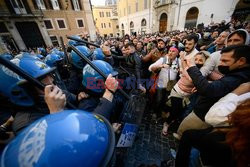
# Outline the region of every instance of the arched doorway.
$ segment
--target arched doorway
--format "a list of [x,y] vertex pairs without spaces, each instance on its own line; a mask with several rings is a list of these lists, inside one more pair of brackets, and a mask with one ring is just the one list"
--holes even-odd
[[198,8],[194,7],[193,7],[189,9],[186,15],[185,29],[186,28],[192,28],[196,27],[198,16],[199,12]]
[[121,24],[122,34],[123,37],[125,35],[124,24]]
[[160,33],[164,33],[167,29],[167,23],[168,17],[166,13],[162,13],[160,17],[159,26],[159,31]]
[[145,34],[146,32],[146,26],[147,22],[146,24],[146,19],[142,19],[141,24],[141,34]]
[[130,25],[130,34],[132,35],[134,32],[134,24],[131,20]]

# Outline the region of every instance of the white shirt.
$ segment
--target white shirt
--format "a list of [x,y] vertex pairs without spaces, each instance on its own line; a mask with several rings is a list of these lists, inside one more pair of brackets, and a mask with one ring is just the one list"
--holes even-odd
[[215,127],[220,126],[229,126],[228,122],[228,115],[235,111],[236,107],[245,101],[246,100],[250,99],[250,92],[249,92],[239,96],[233,93],[230,93],[223,97],[216,103],[212,106],[208,112],[205,117],[205,122]]
[[[178,68],[179,66],[177,62],[179,59],[176,58],[172,63],[171,67],[170,68],[166,67],[167,68],[162,68],[159,74],[159,78],[157,84],[158,88],[166,88],[167,86],[167,84],[169,80],[169,76],[170,76],[170,80],[175,80],[177,76],[178,72]],[[151,71],[152,71],[152,67],[154,66],[158,66],[162,64],[163,64],[163,62],[164,58],[162,57],[159,59],[154,63],[150,65],[148,70]],[[167,57],[166,64],[169,64],[169,60]]]

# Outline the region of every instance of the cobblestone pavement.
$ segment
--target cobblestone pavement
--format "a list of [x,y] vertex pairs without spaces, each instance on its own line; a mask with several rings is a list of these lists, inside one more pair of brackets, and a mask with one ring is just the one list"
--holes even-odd
[[162,123],[156,124],[155,121],[152,121],[152,117],[150,113],[146,112],[144,115],[142,122],[139,128],[138,134],[132,147],[125,151],[123,150],[126,153],[122,153],[124,154],[124,158],[120,160],[122,165],[117,165],[119,166],[130,167],[146,167],[150,166],[155,167],[170,167],[174,166],[174,159],[171,153],[170,149],[172,149],[176,150],[176,149],[178,145],[178,141],[172,136],[173,130],[174,128],[170,128],[169,131],[169,135],[166,137],[162,135],[161,134],[162,127]]

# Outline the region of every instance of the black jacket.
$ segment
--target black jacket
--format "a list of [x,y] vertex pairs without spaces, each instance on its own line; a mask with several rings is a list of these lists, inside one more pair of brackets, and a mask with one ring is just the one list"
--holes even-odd
[[133,74],[135,75],[138,80],[141,78],[141,59],[136,52],[132,54],[131,54],[125,58],[126,64],[123,66],[126,68],[130,68],[134,70]]
[[114,104],[108,100],[104,98],[90,97],[91,98],[84,99],[79,102],[78,109],[83,110],[90,112],[95,112],[93,113],[99,114],[103,116],[109,120],[114,107]]
[[197,105],[194,108],[194,112],[200,119],[204,121],[205,116],[208,111],[212,105],[227,94],[231,92],[235,89],[241,84],[250,81],[250,67],[247,67],[239,69],[234,70],[220,79],[212,82],[213,83],[209,83],[207,79],[204,77],[202,75],[198,68],[195,65],[194,67],[190,67],[187,71],[193,82],[199,94]]

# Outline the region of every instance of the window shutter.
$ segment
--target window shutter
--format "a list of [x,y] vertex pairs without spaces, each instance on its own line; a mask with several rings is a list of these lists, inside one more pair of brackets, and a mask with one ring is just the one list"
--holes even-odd
[[53,7],[51,1],[52,0],[44,0],[45,5],[46,9],[53,9]]
[[27,13],[29,13],[30,15],[31,11],[31,10],[26,0],[21,1],[23,2],[24,6],[25,10],[26,8]]
[[74,9],[74,7],[73,0],[70,0],[72,8],[73,11]]
[[58,0],[59,8],[62,10],[64,10],[62,5],[61,0]]
[[36,0],[32,0],[32,1],[34,8],[34,9],[38,9],[37,3]]
[[78,0],[79,4],[80,10],[83,10],[82,5],[82,0]]

